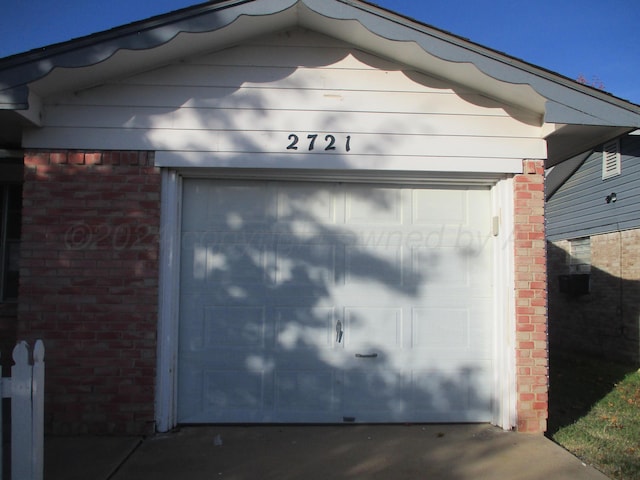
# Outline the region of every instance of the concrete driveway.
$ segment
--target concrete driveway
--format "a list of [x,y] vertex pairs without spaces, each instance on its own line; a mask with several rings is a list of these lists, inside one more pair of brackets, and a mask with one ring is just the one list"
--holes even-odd
[[607,480],[606,476],[582,462],[543,436],[511,433],[486,425],[391,425],[353,426],[223,426],[184,427],[177,431],[142,439],[133,437],[47,438],[45,480],[105,479],[116,480],[212,479],[241,480],[333,480],[374,479],[397,480],[437,479],[458,480],[468,479]]

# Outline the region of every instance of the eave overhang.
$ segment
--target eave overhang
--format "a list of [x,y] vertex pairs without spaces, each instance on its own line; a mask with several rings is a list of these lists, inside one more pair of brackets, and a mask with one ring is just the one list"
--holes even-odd
[[476,90],[491,98],[538,115],[549,146],[549,165],[555,164],[592,147],[594,139],[605,141],[640,126],[640,107],[554,73],[361,0],[227,0],[206,3],[97,34],[0,60],[0,110],[14,111],[25,121],[38,126],[40,117],[40,99],[63,92],[75,91],[99,84],[108,78],[116,78],[154,68],[184,58],[232,46],[248,38],[296,27],[310,29],[347,42],[357,48],[405,65],[408,70],[413,70]]

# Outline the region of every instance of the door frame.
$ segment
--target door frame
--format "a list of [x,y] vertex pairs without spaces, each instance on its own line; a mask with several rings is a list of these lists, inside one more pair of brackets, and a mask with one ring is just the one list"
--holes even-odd
[[513,180],[511,175],[483,174],[445,174],[425,172],[418,176],[415,172],[352,172],[306,171],[300,173],[289,171],[256,171],[248,169],[191,169],[179,170],[162,168],[162,179],[160,233],[159,308],[157,343],[157,376],[155,400],[155,412],[156,430],[160,432],[169,431],[177,425],[177,383],[180,271],[182,196],[184,177],[193,177],[219,179],[230,178],[247,180],[258,179],[314,181],[342,181],[352,183],[373,183],[427,185],[439,184],[478,185],[490,186],[492,196],[493,248],[494,310],[495,314],[494,333],[494,370],[492,390],[494,394],[493,418],[491,423],[510,431],[516,424],[515,325],[514,271],[513,204]]

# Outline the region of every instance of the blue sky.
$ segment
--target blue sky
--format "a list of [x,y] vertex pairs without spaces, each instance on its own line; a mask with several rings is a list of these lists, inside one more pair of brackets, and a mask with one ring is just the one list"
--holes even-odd
[[[376,0],[378,5],[408,16],[574,79],[581,76],[590,82],[602,85],[607,92],[640,105],[640,0],[543,0],[523,2],[511,0]],[[0,0],[0,58],[86,35],[203,2],[196,0]]]

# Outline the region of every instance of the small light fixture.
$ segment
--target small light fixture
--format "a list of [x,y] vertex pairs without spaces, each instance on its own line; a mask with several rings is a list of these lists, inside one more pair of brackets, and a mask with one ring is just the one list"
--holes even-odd
[[610,193],[612,194],[607,195],[605,199],[607,204],[614,203],[617,201],[617,196],[615,192]]

